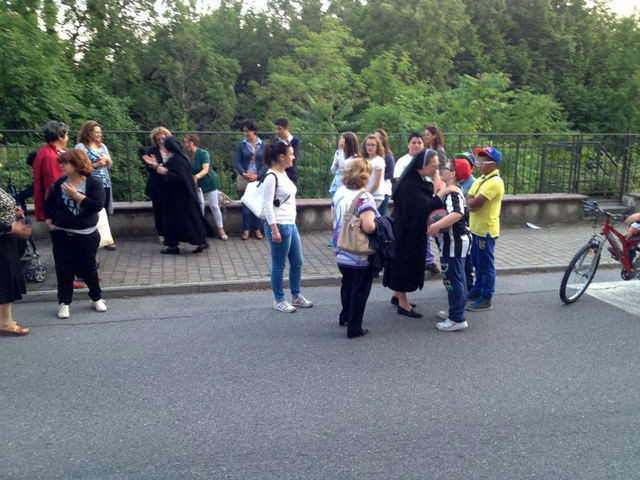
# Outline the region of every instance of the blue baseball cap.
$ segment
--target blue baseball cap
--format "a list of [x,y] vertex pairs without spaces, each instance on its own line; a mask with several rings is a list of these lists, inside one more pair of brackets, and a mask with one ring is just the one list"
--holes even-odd
[[498,149],[491,147],[478,147],[474,149],[474,153],[476,157],[483,153],[488,156],[498,164],[500,164],[502,160],[502,156]]

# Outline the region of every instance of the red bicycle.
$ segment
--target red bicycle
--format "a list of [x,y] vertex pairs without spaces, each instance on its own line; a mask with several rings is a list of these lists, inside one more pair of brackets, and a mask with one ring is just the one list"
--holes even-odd
[[[595,201],[583,201],[584,206],[594,213],[594,233],[592,237],[575,255],[569,264],[563,276],[559,291],[561,300],[568,305],[579,299],[586,290],[594,277],[598,267],[604,245],[608,243],[610,246],[608,250],[614,258],[622,264],[621,275],[622,279],[626,281],[636,277],[639,263],[640,255],[636,255],[636,248],[640,242],[640,237],[632,237],[628,239],[612,225],[612,221],[623,221],[627,216],[604,211]],[[595,231],[597,227],[599,217],[604,215],[606,219],[600,232]]]

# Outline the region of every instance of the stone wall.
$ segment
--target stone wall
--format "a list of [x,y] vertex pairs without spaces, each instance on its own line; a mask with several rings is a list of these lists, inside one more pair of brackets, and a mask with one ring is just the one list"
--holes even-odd
[[[529,195],[505,195],[502,206],[501,221],[504,226],[524,226],[528,221],[541,226],[559,223],[573,223],[583,220],[583,209],[580,202],[588,198],[584,195],[564,194],[533,194]],[[154,220],[150,202],[116,202],[114,215],[110,217],[110,225],[115,238],[126,237],[155,236]],[[301,199],[297,201],[298,215],[297,225],[301,231],[330,230],[332,225],[330,203],[330,199]],[[223,209],[225,228],[228,234],[240,234],[241,228],[240,202],[235,202]],[[37,222],[34,226],[34,235],[36,239],[48,234],[43,224]],[[213,225],[210,210],[206,209],[209,223]],[[388,214],[392,211],[393,203],[391,202]],[[31,217],[34,211],[30,208]]]

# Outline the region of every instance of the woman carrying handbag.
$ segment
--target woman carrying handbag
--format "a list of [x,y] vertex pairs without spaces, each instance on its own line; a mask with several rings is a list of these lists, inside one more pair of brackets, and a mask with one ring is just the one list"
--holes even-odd
[[365,234],[370,235],[375,231],[375,218],[379,216],[372,194],[363,190],[369,181],[373,168],[371,164],[361,158],[354,158],[344,167],[342,180],[344,185],[336,191],[333,201],[333,206],[335,211],[333,244],[337,264],[342,275],[341,296],[342,309],[339,316],[339,325],[347,327],[347,338],[355,338],[367,334],[369,330],[361,328],[365,308],[372,286],[373,270],[366,254],[350,253],[340,248],[343,244],[340,233],[342,228],[347,228],[347,220],[344,214],[350,212],[355,203],[353,213],[360,221],[360,227]]

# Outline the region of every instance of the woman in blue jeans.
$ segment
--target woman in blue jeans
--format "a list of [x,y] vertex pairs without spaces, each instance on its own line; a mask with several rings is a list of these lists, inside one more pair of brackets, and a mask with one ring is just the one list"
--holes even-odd
[[[264,178],[263,210],[265,217],[265,230],[270,246],[272,260],[271,273],[271,281],[274,298],[274,309],[284,313],[294,313],[299,308],[308,308],[313,307],[313,303],[302,296],[300,292],[303,258],[300,236],[295,224],[296,216],[296,208],[295,197],[297,190],[295,185],[286,174],[285,170],[292,166],[295,158],[293,148],[287,141],[276,139],[264,149],[264,162],[269,168]],[[289,278],[291,294],[291,303],[286,300],[283,287],[283,279],[285,263],[288,258],[290,267]]]
[[[257,180],[261,175],[263,168],[263,149],[264,143],[257,135],[257,125],[253,119],[247,119],[242,122],[241,126],[245,139],[237,145],[235,160],[237,176],[237,190],[240,197],[242,196],[248,183]],[[256,239],[260,240],[264,237],[260,231],[260,221],[243,203],[241,206],[243,230],[241,240],[248,240],[250,229],[253,229]]]

